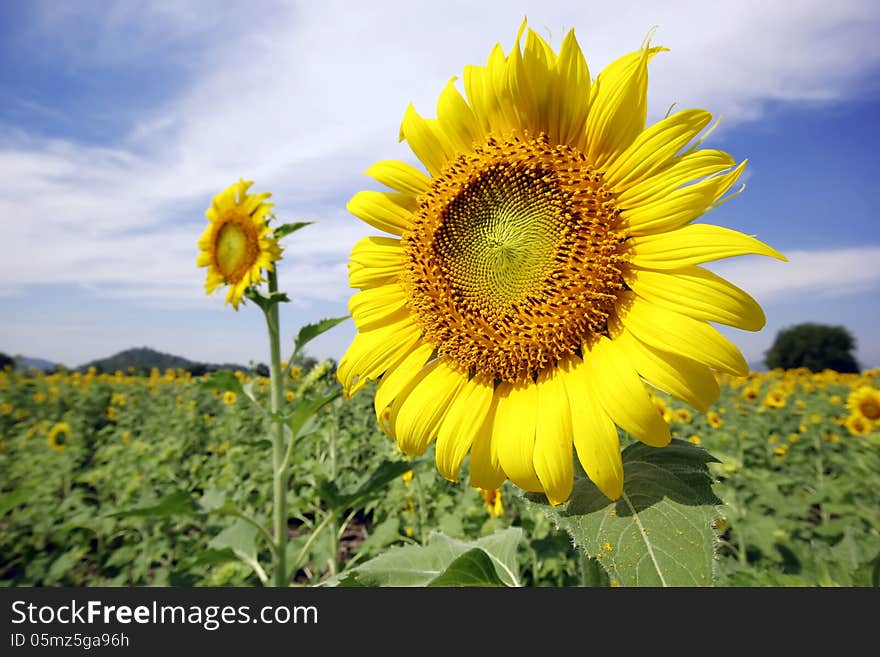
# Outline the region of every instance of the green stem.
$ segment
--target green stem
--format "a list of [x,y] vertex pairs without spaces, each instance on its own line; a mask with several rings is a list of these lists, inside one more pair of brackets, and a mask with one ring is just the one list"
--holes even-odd
[[297,556],[294,561],[294,567],[298,569],[301,564],[303,559],[308,553],[313,543],[326,527],[334,518],[337,512],[331,509],[323,519],[321,523],[314,528],[310,534],[308,539]]
[[[274,586],[288,587],[286,559],[286,550],[288,541],[286,500],[287,484],[287,470],[284,466],[285,447],[284,442],[284,427],[279,417],[283,392],[283,383],[281,371],[279,317],[278,303],[271,305],[266,315],[270,341],[270,381],[271,385],[270,406],[272,414],[272,424],[271,437],[273,457],[273,523],[275,534],[275,555]],[[277,273],[274,269],[268,273],[270,295],[277,291]]]

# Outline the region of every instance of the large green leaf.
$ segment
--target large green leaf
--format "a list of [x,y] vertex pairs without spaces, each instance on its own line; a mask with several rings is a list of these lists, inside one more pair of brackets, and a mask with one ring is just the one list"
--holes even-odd
[[[571,498],[564,506],[545,508],[548,515],[571,535],[576,545],[588,555],[599,560],[615,584],[624,586],[707,586],[713,583],[716,537],[711,523],[719,515],[715,505],[722,503],[712,490],[712,479],[706,464],[715,460],[708,452],[687,442],[674,439],[669,446],[659,449],[636,443],[626,448],[622,454],[625,480],[623,495],[616,503],[606,498],[584,474],[576,478]],[[538,501],[538,496],[530,496],[531,501]]]
[[[426,545],[414,545],[392,548],[378,557],[327,581],[324,585],[335,586],[426,586],[440,580],[437,586],[467,586],[490,585],[520,586],[516,550],[522,538],[522,529],[511,527],[473,541],[461,541],[437,532],[432,532]],[[485,558],[472,554],[458,562],[460,557],[474,550],[484,553]],[[495,578],[483,572],[487,563],[492,565]]]
[[428,587],[471,587],[475,586],[486,587],[501,587],[505,586],[504,582],[499,578],[491,558],[482,548],[472,548],[458,557],[448,566],[446,570],[427,584]]

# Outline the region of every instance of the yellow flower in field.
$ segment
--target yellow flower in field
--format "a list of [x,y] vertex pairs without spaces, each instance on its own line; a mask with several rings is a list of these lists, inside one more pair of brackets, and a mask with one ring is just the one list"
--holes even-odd
[[40,392],[36,392],[33,396],[33,401],[38,404],[39,404],[43,403],[46,399],[46,395],[44,393]]
[[833,405],[840,405],[841,401],[841,397],[838,395],[833,395],[829,398],[829,402]]
[[742,393],[743,398],[748,401],[755,401],[759,396],[759,389],[755,387],[749,386],[744,389]]
[[0,406],[0,414],[5,415],[9,415],[12,413],[13,409],[12,405],[7,402],[3,402]]
[[818,413],[812,413],[808,418],[811,424],[820,424],[824,421],[824,417]]
[[851,434],[860,436],[868,434],[871,430],[871,423],[861,415],[857,414],[852,414],[846,419],[845,424],[846,428],[850,431]]
[[248,288],[263,281],[262,270],[273,270],[275,261],[280,260],[282,251],[268,224],[273,204],[266,202],[270,193],[252,194],[246,193],[253,182],[240,180],[215,196],[206,214],[209,224],[198,241],[200,252],[197,259],[198,267],[208,267],[205,289],[208,295],[221,285],[229,285],[225,303],[231,303],[237,311],[243,295]]
[[116,421],[116,416],[117,412],[115,407],[111,406],[106,409],[106,414],[109,420],[112,421]]
[[689,437],[688,441],[696,445],[701,445],[702,441],[700,437],[696,435]]
[[804,409],[806,406],[806,402],[803,400],[797,399],[794,403],[795,406],[799,409]]
[[717,412],[713,411],[709,411],[707,414],[707,419],[710,425],[714,428],[719,428],[723,425],[724,421]]
[[229,440],[225,440],[218,446],[217,451],[217,453],[221,455],[225,454],[228,450],[230,446],[230,444]]
[[131,432],[127,430],[125,430],[122,434],[121,439],[123,443],[123,444],[128,445],[130,441],[131,437]]
[[464,68],[464,97],[451,80],[440,95],[436,119],[423,119],[411,105],[405,112],[400,133],[428,172],[394,160],[375,163],[366,173],[394,191],[360,191],[347,204],[351,213],[390,236],[366,237],[354,246],[349,264],[350,286],[361,289],[348,303],[358,332],[336,372],[348,396],[381,377],[375,398],[376,419],[406,454],[420,455],[435,438],[437,468],[446,479],[457,480],[462,461],[469,452],[472,486],[494,491],[508,478],[522,489],[545,493],[553,505],[566,501],[573,487],[573,453],[601,492],[614,500],[622,494],[623,475],[617,426],[651,446],[667,446],[671,434],[649,398],[643,379],[704,412],[720,393],[713,369],[744,377],[750,369],[739,351],[709,321],[757,331],[766,323],[761,307],[747,294],[698,264],[747,253],[785,258],[756,239],[728,229],[693,221],[723,201],[746,167],[722,151],[686,148],[712,120],[705,110],[687,109],[646,128],[648,62],[665,47],[644,47],[611,63],[593,82],[573,31],[566,36],[558,53],[524,24],[509,55],[496,45],[486,65]]
[[290,402],[294,401],[295,397],[295,395],[294,391],[292,391],[288,390],[287,392],[286,390],[285,397],[286,401]]
[[800,434],[791,433],[793,434],[789,434],[788,439],[789,443],[793,444],[797,443],[800,439]]
[[787,399],[784,393],[779,390],[775,390],[768,393],[765,397],[763,402],[766,407],[774,409],[780,409],[785,407],[787,403]]
[[789,444],[783,444],[773,449],[773,454],[779,456],[784,456],[788,452],[789,448]]
[[59,422],[54,425],[49,432],[47,440],[50,448],[54,451],[57,452],[63,451],[70,440],[71,434],[71,428],[67,422]]
[[773,445],[771,444],[776,444],[779,440],[779,436],[775,434],[771,434],[768,438],[767,443]]
[[868,386],[861,386],[848,395],[846,407],[854,415],[859,415],[872,424],[880,422],[880,391]]
[[293,365],[289,371],[291,379],[296,380],[300,378],[302,371],[300,365]]
[[504,512],[502,498],[501,489],[496,489],[488,490],[484,489],[480,489],[480,493],[487,511],[491,517],[498,517],[502,516]]
[[408,486],[411,484],[414,474],[412,469],[407,471],[402,474],[402,479],[405,485]]
[[675,414],[677,421],[683,423],[690,423],[692,420],[692,414],[686,408],[680,408],[675,410]]
[[224,392],[222,397],[224,404],[230,405],[235,403],[237,399],[237,394],[231,390]]

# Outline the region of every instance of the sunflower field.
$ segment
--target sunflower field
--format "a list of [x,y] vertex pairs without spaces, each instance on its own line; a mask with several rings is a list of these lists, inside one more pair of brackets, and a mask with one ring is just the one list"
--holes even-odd
[[[7,371],[0,373],[0,580],[6,586],[260,586],[268,577],[260,564],[267,550],[272,475],[265,416],[253,413],[241,390],[264,406],[270,380],[234,372],[225,378],[241,385],[211,386],[181,370],[140,376],[133,373]],[[721,380],[721,396],[705,416],[658,392],[652,398],[675,439],[705,448],[716,458],[709,464],[716,496],[714,579],[719,586],[877,586],[880,571],[880,370],[845,376],[832,371],[780,370]],[[460,483],[447,482],[435,471],[433,446],[421,458],[408,460],[377,426],[370,391],[347,398],[340,396],[331,360],[306,371],[290,366],[284,383],[285,401],[293,406],[317,399],[321,409],[300,430],[287,492],[289,576],[294,586],[336,583],[386,551],[429,545],[440,536],[455,547],[504,540],[513,583],[529,586],[613,586],[619,583],[597,560],[583,556],[547,512],[508,482],[495,492],[468,487],[467,466]]]

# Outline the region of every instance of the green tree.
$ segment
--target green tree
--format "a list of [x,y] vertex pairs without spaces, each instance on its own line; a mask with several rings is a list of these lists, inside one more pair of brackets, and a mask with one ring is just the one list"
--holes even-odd
[[845,327],[810,323],[802,323],[778,332],[773,344],[765,354],[765,362],[769,368],[789,368],[805,367],[815,372],[825,369],[831,369],[841,372],[859,372],[859,366],[852,352],[856,345],[854,337]]
[[0,371],[2,371],[7,365],[13,367],[14,367],[15,363],[13,358],[2,352],[0,352]]

